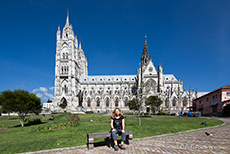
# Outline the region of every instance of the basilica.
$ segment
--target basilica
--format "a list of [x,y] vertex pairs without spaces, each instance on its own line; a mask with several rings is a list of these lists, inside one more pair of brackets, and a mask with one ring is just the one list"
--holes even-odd
[[158,96],[164,103],[160,106],[160,110],[167,113],[179,113],[188,112],[190,106],[192,106],[192,100],[197,98],[197,91],[192,90],[186,91],[183,88],[183,82],[172,74],[164,74],[162,63],[156,68],[149,54],[147,44],[147,39],[145,36],[142,54],[140,58],[141,62],[137,71],[137,74],[131,75],[102,75],[94,76],[88,75],[88,61],[80,42],[74,33],[73,28],[69,21],[69,13],[67,13],[66,23],[62,31],[58,26],[56,37],[55,85],[54,100],[51,110],[55,112],[63,112],[63,109],[58,106],[63,103],[66,104],[65,110],[72,113],[90,111],[100,113],[112,111],[114,108],[119,107],[124,112],[130,112],[129,108],[127,105],[128,101],[134,98],[138,98],[142,100],[142,108],[143,112],[151,112],[150,107],[145,105],[145,99],[153,95]]

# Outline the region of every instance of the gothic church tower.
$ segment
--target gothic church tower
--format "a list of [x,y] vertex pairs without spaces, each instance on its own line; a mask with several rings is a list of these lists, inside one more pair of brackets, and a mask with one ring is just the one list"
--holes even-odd
[[75,111],[80,104],[79,105],[78,95],[80,91],[80,76],[87,76],[88,74],[88,63],[83,50],[81,46],[81,41],[79,44],[78,41],[77,36],[74,35],[74,32],[72,26],[69,22],[69,12],[67,9],[67,16],[65,25],[62,31],[62,36],[61,33],[60,26],[58,26],[58,29],[56,35],[56,45],[55,78],[55,83],[54,106],[55,106],[54,111],[58,112],[62,109],[58,106],[63,103],[67,105],[66,109],[68,112]]
[[156,68],[152,60],[149,55],[147,43],[147,37],[145,36],[144,44],[141,59],[141,64],[138,70],[138,84],[141,89],[142,94],[141,94],[144,99],[144,97],[148,98],[149,96],[156,95],[163,99],[163,93],[164,89],[163,80],[163,69],[162,64],[159,64],[158,69],[158,71]]
[[[147,44],[147,37],[145,36],[143,51],[141,57],[141,62],[136,75],[106,75],[88,76],[88,63],[80,41],[74,33],[73,28],[69,21],[69,13],[67,10],[67,16],[65,25],[62,30],[58,27],[56,35],[56,47],[55,70],[55,86],[53,106],[49,108],[54,112],[63,112],[64,110],[58,106],[63,103],[66,104],[66,112],[72,112],[70,113],[85,111],[103,112],[112,111],[115,107],[119,107],[121,110],[129,112],[127,102],[137,96],[143,101],[143,112],[150,112],[151,107],[145,105],[145,98],[152,96],[158,96],[164,102],[160,107],[160,109],[167,113],[179,113],[188,112],[189,108],[192,104],[192,100],[197,97],[197,92],[189,90],[189,92],[183,90],[183,81],[178,80],[173,74],[163,74],[163,67],[160,63],[157,68],[150,57]],[[138,87],[138,93],[135,92]]]

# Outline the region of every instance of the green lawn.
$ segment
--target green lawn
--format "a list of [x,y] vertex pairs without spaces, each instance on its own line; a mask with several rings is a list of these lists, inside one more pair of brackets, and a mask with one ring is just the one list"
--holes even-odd
[[[19,122],[18,117],[11,116],[9,120],[7,117],[0,117],[0,128],[7,127],[11,127],[7,129],[0,129],[0,153],[17,153],[50,149],[82,145],[86,145],[87,141],[87,133],[105,132],[110,130],[110,116],[106,116],[103,114],[94,114],[80,115],[80,124],[77,126],[69,128],[57,130],[35,131],[38,126],[55,124],[57,125],[61,123],[67,122],[67,114],[54,114],[56,121],[50,121],[48,120],[50,116],[48,115],[44,117],[40,115],[34,115],[30,117],[31,119],[40,118],[43,124],[21,127]],[[138,125],[138,117],[134,116],[125,116],[126,124],[126,130],[132,130],[134,138],[138,138],[158,135],[183,131],[193,129],[213,126],[222,124],[224,122],[214,119],[207,119],[192,117],[181,117],[180,119],[174,116],[165,116],[141,117],[142,126],[140,128]],[[207,121],[208,126],[201,125],[202,121]],[[104,139],[95,139],[95,142],[99,142],[104,141]],[[92,118],[93,122],[88,121]]]

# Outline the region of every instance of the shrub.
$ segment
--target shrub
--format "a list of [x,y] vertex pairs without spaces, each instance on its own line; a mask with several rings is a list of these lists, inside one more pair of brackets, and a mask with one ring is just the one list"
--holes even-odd
[[59,107],[62,107],[60,108],[65,109],[67,105],[64,103],[60,104]]
[[133,112],[126,112],[128,113],[123,113],[123,115],[133,115]]
[[67,120],[77,124],[79,124],[80,119],[78,115],[76,114],[70,114],[67,116]]
[[92,111],[87,111],[84,113],[89,114],[94,114],[94,112]]
[[146,116],[150,115],[150,113],[144,113],[145,117]]
[[52,130],[56,130],[69,128],[75,126],[79,125],[75,122],[69,121],[69,122],[58,124],[49,125],[49,124],[36,127],[34,130],[37,131],[41,131]]
[[162,112],[160,112],[156,115],[166,115],[166,113]]
[[40,119],[38,118],[31,120],[29,119],[26,125],[32,125],[41,124],[42,123]]

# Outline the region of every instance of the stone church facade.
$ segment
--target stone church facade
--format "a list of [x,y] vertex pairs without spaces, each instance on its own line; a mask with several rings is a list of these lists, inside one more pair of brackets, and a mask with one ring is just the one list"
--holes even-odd
[[[135,95],[141,90],[143,103],[145,98],[155,95],[162,99],[163,103],[159,108],[165,112],[170,113],[187,112],[190,106],[192,106],[192,100],[197,97],[197,91],[185,91],[183,88],[183,82],[178,79],[172,74],[163,74],[163,68],[162,64],[159,64],[157,70],[149,54],[147,44],[147,38],[145,37],[143,50],[141,58],[141,64],[140,64],[136,75],[116,75],[94,76],[88,75],[88,62],[80,42],[79,42],[77,37],[74,33],[73,28],[69,21],[69,14],[67,14],[66,22],[64,27],[62,30],[58,27],[56,38],[55,84],[54,101],[51,110],[55,112],[59,112],[64,111],[58,106],[63,103],[67,105],[65,110],[72,113],[84,111],[105,112],[112,111],[115,107],[119,107],[124,112],[128,112],[130,111],[127,105],[128,101],[139,96]],[[149,112],[151,108],[143,104],[143,112]]]

